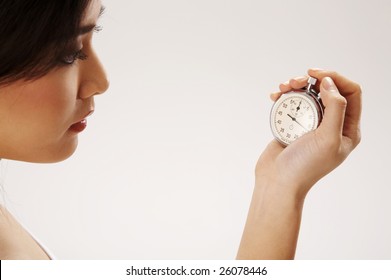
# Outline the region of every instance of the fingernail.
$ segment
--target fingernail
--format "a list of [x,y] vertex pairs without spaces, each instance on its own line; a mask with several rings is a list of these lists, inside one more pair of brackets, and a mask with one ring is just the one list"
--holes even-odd
[[337,89],[337,88],[335,84],[331,78],[329,77],[325,77],[322,82],[322,85],[325,90],[330,91],[336,91]]
[[311,68],[308,70],[315,71],[324,71],[324,69],[318,68]]

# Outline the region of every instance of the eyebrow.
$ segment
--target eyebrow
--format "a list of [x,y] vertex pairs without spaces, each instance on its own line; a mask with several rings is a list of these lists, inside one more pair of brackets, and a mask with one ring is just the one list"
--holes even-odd
[[[82,26],[79,30],[79,35],[82,35],[90,32],[96,28],[96,24],[88,24],[90,25]],[[98,19],[102,16],[105,10],[105,7],[103,6],[101,6],[100,12],[98,16]]]

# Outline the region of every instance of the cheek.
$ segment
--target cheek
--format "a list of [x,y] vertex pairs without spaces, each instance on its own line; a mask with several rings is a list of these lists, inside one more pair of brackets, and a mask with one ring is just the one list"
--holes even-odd
[[72,123],[76,122],[80,112],[76,109],[81,107],[81,101],[78,97],[78,87],[77,70],[71,70],[76,68],[65,68],[68,70],[63,70],[51,73],[37,80],[28,83],[24,82],[16,83],[0,90],[0,157],[25,161],[36,162],[54,162],[65,159],[71,155],[77,146],[77,137],[68,130]]
[[73,112],[75,106],[76,98],[76,91],[70,85],[66,84],[58,84],[54,85],[50,85],[43,89],[40,93],[37,99],[37,106],[36,111],[42,115],[41,117],[49,117],[57,122],[65,122],[69,121],[69,117]]
[[65,79],[53,79],[51,80],[45,80],[28,85],[21,93],[15,104],[16,113],[14,112],[20,121],[20,125],[24,127],[25,131],[37,136],[42,133],[50,137],[50,135],[54,136],[62,131],[64,131],[72,120],[74,114],[76,101],[77,91],[76,85],[69,80]]

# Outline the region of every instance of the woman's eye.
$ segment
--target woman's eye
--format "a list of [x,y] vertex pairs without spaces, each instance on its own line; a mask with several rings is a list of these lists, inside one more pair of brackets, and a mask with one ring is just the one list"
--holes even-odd
[[68,55],[64,56],[63,59],[62,59],[65,64],[72,64],[78,59],[83,60],[87,59],[87,55],[81,50],[78,51]]

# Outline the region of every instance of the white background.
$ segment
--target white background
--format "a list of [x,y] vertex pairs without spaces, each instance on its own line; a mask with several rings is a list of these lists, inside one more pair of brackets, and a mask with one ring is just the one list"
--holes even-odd
[[297,259],[391,259],[391,209],[389,104],[391,100],[389,85],[391,58],[391,2],[386,0],[361,1],[333,0],[328,1],[174,0],[149,0],[127,1],[111,0],[103,2],[108,9],[102,19],[104,30],[96,36],[95,45],[110,76],[111,87],[107,93],[96,98],[96,112],[89,120],[89,127],[80,136],[79,147],[73,157],[59,164],[41,165],[2,160],[2,185],[7,207],[60,259],[231,259],[235,257],[245,220],[254,182],[253,170],[258,157],[272,137],[268,122],[271,105],[269,93],[278,90],[278,84],[290,78],[304,74],[310,66],[335,70],[360,83],[363,91],[362,143],[339,168],[319,182],[307,196],[297,252]]

